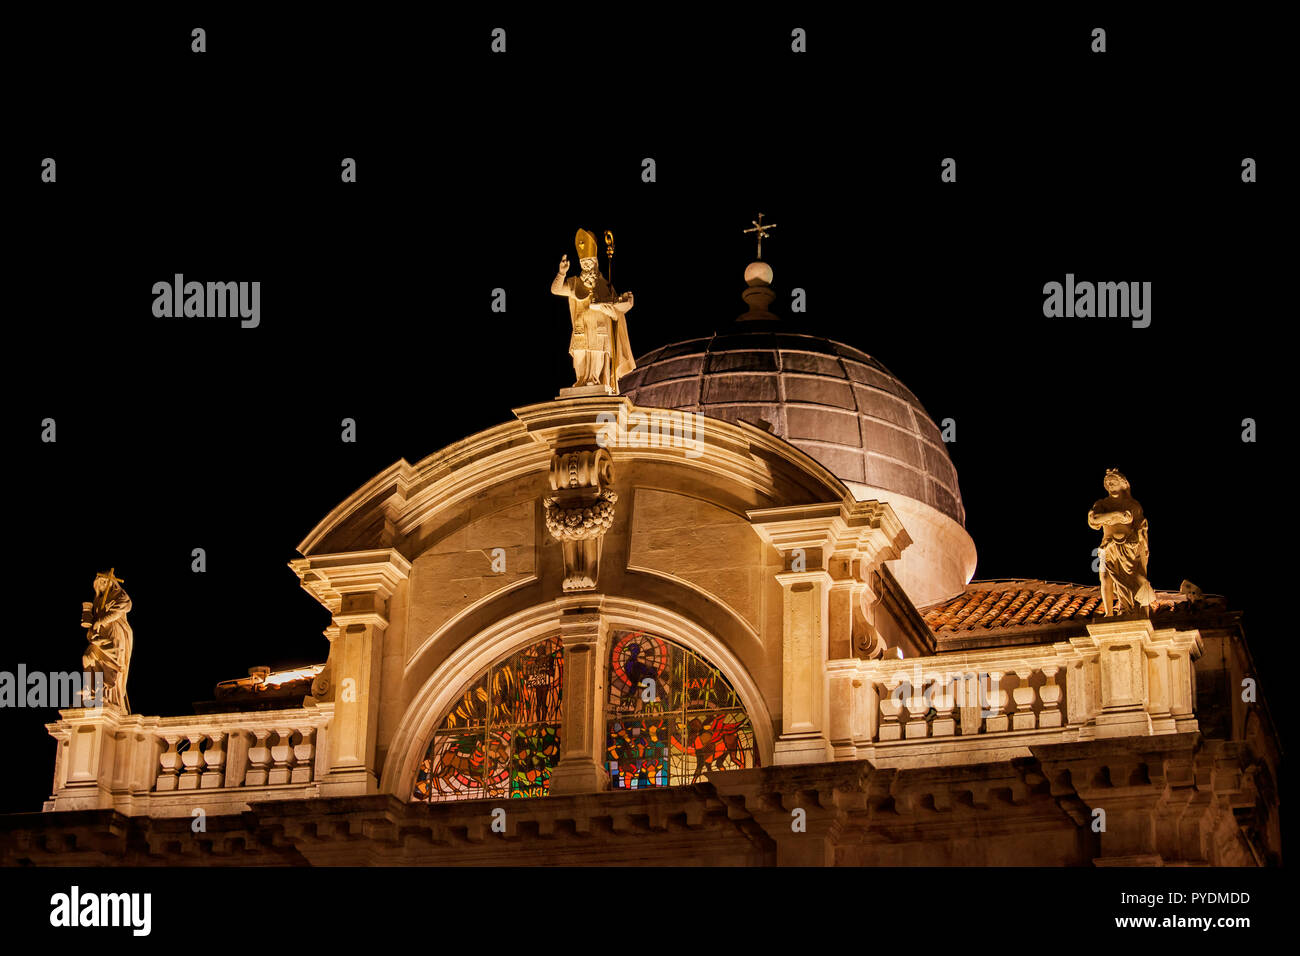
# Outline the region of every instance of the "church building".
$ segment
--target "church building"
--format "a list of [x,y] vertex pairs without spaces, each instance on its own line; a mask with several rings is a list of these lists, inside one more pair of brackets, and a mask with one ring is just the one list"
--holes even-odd
[[47,727],[58,743],[51,793],[37,822],[0,825],[0,856],[37,865],[402,864],[1260,866],[1280,863],[1278,744],[1264,704],[1241,690],[1254,671],[1238,615],[1219,596],[1151,591],[1145,580],[1145,525],[1118,472],[1105,476],[1119,507],[1092,512],[1115,558],[1108,584],[973,579],[978,555],[943,434],[917,397],[877,359],[850,344],[787,330],[773,311],[773,270],[761,258],[744,269],[744,314],[723,331],[633,356],[635,311],[598,270],[594,235],[580,230],[575,247],[581,272],[569,277],[567,256],[550,290],[569,304],[575,384],[413,464],[401,459],[348,495],[300,540],[292,567],[302,586],[331,613],[327,655],[310,666],[225,681],[195,715],[132,714],[123,694],[94,707],[66,709]]

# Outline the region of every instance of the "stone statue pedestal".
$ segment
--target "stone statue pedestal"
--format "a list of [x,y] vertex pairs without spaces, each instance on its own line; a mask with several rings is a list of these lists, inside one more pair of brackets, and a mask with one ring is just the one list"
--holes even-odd
[[608,396],[616,393],[605,385],[595,384],[597,385],[577,386],[561,389],[557,398],[562,399],[596,396]]
[[63,709],[58,712],[62,722],[69,726],[71,732],[56,751],[55,770],[55,796],[43,804],[43,811],[99,809],[113,806],[112,783],[114,771],[120,769],[114,766],[115,746],[120,725],[129,717],[117,704],[107,703],[100,707]]

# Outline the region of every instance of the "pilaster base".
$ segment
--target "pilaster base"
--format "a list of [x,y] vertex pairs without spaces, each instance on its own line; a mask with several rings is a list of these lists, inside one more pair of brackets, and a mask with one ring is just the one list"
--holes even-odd
[[374,774],[364,769],[330,771],[320,782],[320,796],[325,797],[357,796],[378,792],[378,781]]
[[561,759],[551,771],[549,782],[549,794],[554,795],[575,794],[599,792],[609,789],[609,777],[604,767],[590,759]]
[[58,794],[43,803],[43,812],[90,810],[110,808],[114,805],[112,794],[107,788],[95,783],[78,785],[74,784],[63,787]]
[[831,745],[831,758],[837,761],[854,760],[858,759],[858,747],[852,742],[839,742]]
[[1151,718],[1145,711],[1136,710],[1098,714],[1095,723],[1095,738],[1100,739],[1116,737],[1148,736],[1152,734]]
[[815,735],[802,737],[782,737],[776,742],[774,750],[774,765],[791,765],[828,762],[834,759],[833,750],[829,741],[824,736]]

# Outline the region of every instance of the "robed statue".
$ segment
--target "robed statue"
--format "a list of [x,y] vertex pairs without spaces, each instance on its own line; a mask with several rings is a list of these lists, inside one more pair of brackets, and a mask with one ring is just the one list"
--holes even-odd
[[94,599],[90,602],[83,602],[82,627],[87,629],[88,646],[83,655],[83,670],[88,674],[101,674],[103,683],[103,700],[99,703],[112,703],[129,713],[126,684],[134,634],[125,616],[131,608],[131,600],[122,587],[123,581],[116,578],[114,569],[96,575],[93,585]]
[[1148,524],[1140,505],[1132,496],[1129,481],[1116,469],[1108,469],[1102,482],[1108,494],[1093,505],[1088,516],[1089,527],[1104,531],[1099,553],[1099,570],[1104,616],[1112,616],[1116,613],[1126,613],[1137,607],[1147,609],[1156,597],[1147,577],[1148,549]]
[[629,292],[619,296],[599,271],[595,235],[583,228],[576,233],[575,244],[581,272],[578,276],[568,277],[569,263],[567,255],[563,256],[551,287],[552,293],[568,299],[572,327],[569,351],[573,361],[575,373],[575,387],[602,386],[610,394],[618,394],[618,379],[636,368],[626,329],[626,313],[633,307],[633,295]]

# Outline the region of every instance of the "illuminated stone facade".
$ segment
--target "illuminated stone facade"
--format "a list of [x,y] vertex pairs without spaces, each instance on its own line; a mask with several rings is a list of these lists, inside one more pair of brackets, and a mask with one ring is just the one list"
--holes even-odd
[[[896,482],[872,497],[869,394],[842,415],[859,427],[855,472],[846,479],[800,445],[817,416],[798,403],[779,408],[792,439],[758,423],[636,405],[627,395],[579,395],[516,409],[511,420],[412,464],[400,460],[341,503],[299,544],[293,571],[332,616],[324,667],[224,684],[221,706],[192,717],[148,717],[109,707],[66,711],[48,729],[59,742],[52,795],[42,814],[8,816],[0,827],[0,850],[8,861],[51,863],[535,863],[1253,865],[1279,862],[1277,747],[1265,707],[1239,693],[1250,666],[1238,619],[1217,601],[1159,593],[1150,614],[1101,617],[1095,588],[1027,582],[969,584],[975,559],[950,462],[922,452],[934,423],[911,416],[906,436],[918,448],[917,499]],[[924,416],[905,396],[893,398],[909,415]],[[190,828],[196,808],[208,819],[203,833]]]

